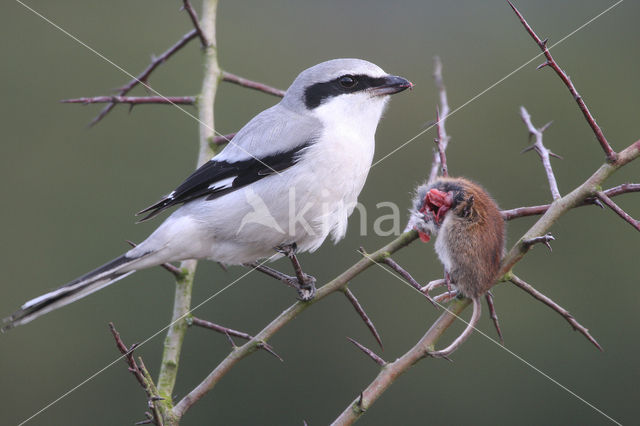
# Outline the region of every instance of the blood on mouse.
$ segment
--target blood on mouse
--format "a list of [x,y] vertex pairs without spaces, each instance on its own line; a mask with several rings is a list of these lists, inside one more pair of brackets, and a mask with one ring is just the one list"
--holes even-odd
[[[445,192],[439,190],[433,187],[425,196],[422,208],[419,211],[425,215],[428,211],[435,213],[435,220],[436,224],[440,224],[445,214],[451,207],[453,203],[453,194],[451,191]],[[429,242],[429,239],[425,240]]]

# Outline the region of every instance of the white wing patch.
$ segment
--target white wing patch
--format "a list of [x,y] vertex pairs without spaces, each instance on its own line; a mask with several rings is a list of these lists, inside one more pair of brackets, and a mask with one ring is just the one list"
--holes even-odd
[[226,178],[215,182],[209,185],[208,188],[212,190],[217,190],[226,189],[232,187],[233,182],[236,178],[238,176],[231,176],[233,177]]

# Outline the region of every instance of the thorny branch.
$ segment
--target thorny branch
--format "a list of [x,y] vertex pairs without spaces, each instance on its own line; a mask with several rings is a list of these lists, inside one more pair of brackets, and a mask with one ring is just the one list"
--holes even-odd
[[329,295],[342,289],[352,279],[377,262],[406,246],[418,238],[417,231],[410,231],[403,234],[382,248],[359,261],[335,278],[319,288],[314,298],[308,302],[296,302],[277,317],[251,340],[243,345],[235,349],[195,388],[180,401],[173,409],[174,415],[179,418],[194,404],[208,392],[240,361],[256,351],[258,343],[268,341],[274,334],[305,310],[322,300]]
[[[188,319],[188,325],[193,325],[212,330],[225,335],[231,340],[232,346],[235,347],[231,338],[231,336],[237,337],[246,340],[250,340],[254,338],[249,334],[225,327],[219,325],[196,317],[192,317]],[[275,351],[272,346],[268,344],[263,342],[258,348],[263,349],[277,358],[281,361],[283,360]]]
[[602,348],[589,332],[587,328],[583,326],[565,309],[552,300],[518,277],[512,274],[508,277],[509,281],[535,298],[551,308],[563,317],[572,326],[574,330],[578,331],[582,334],[602,352]]
[[493,298],[493,294],[489,291],[488,291],[485,296],[486,301],[488,306],[489,313],[501,343],[504,345],[504,339],[501,330],[497,313],[495,309]]
[[[501,211],[502,215],[505,220],[511,220],[517,218],[544,214],[551,206],[551,204],[547,204],[543,205],[522,207]],[[612,197],[634,192],[640,192],[640,184],[635,184],[627,183],[602,191],[607,197]],[[596,198],[592,196],[586,198],[571,208],[597,204],[596,203]]]
[[347,337],[347,339],[373,360],[375,362],[379,365],[384,367],[387,363],[386,361],[376,354],[371,350],[367,348],[363,345],[358,342],[354,339]]
[[190,18],[199,38],[200,38],[202,47],[205,48],[210,45],[210,43],[207,38],[203,32],[202,28],[200,26],[197,14],[188,0],[183,0],[183,9],[186,10]]
[[[428,182],[431,182],[435,180],[441,168],[441,152],[443,155],[447,148],[450,138],[446,132],[445,124],[450,111],[447,94],[442,75],[442,64],[439,56],[434,56],[434,71],[433,75],[436,87],[439,93],[439,113],[437,118],[438,144],[437,148],[433,153],[433,157],[431,169],[429,176]],[[444,164],[443,171],[446,170],[446,164]]]
[[[564,197],[559,198],[549,205],[525,207],[502,212],[506,220],[524,216],[544,214],[507,255],[504,260],[502,271],[509,280],[515,276],[509,271],[526,253],[525,242],[539,237],[563,214],[570,208],[595,203],[599,200],[607,199],[623,193],[640,191],[640,184],[626,184],[604,191],[597,190],[605,179],[617,169],[640,156],[640,140],[617,154],[611,148],[572,83],[551,57],[545,42],[540,40],[519,13],[512,5],[527,30],[542,49],[548,61],[544,64],[553,68],[570,90],[607,156],[608,162],[604,164],[582,185]],[[214,387],[225,374],[238,362],[259,349],[269,347],[266,342],[279,330],[308,308],[336,291],[344,291],[347,295],[346,284],[374,263],[388,263],[389,256],[417,239],[416,231],[408,231],[377,251],[360,260],[337,277],[318,289],[315,299],[309,302],[297,302],[282,313],[255,336],[246,335],[248,342],[239,347],[233,347],[231,352],[202,382],[174,406],[168,401],[161,409],[160,417],[155,410],[152,417],[159,420],[168,419],[171,424],[176,424],[188,409]],[[397,377],[432,350],[438,339],[468,305],[470,301],[456,299],[438,319],[414,347],[393,363],[386,363],[378,376],[340,416],[334,424],[352,424],[386,390]],[[154,70],[201,32],[212,31],[211,25],[208,29],[192,30],[148,66],[145,70],[119,90],[116,97],[110,99],[108,104],[91,124],[97,123],[114,107],[117,101],[141,82],[146,82]],[[435,152],[430,175],[430,181],[436,177],[444,159],[443,155],[449,140],[445,130],[445,121],[449,112],[446,92],[442,78],[440,61],[436,58],[434,76],[440,97],[440,113],[438,119],[438,139],[442,149]],[[209,77],[217,78],[277,96],[283,96],[283,91],[218,70],[214,54],[208,57],[209,66],[215,66],[217,73],[205,73]],[[596,342],[580,324],[567,312],[561,308],[552,306],[553,302],[533,290],[530,294],[552,307],[597,346]],[[209,146],[225,142],[236,134],[217,136],[205,131],[202,136]],[[212,25],[215,18],[215,0],[205,0],[205,5],[209,3],[209,15],[203,10],[203,20]],[[142,362],[138,368],[157,399],[158,392],[151,387],[153,383]],[[186,282],[192,283],[195,264],[186,264],[188,274],[183,277]],[[215,85],[207,87],[211,107],[215,94]],[[175,369],[165,389],[171,392],[175,378]],[[176,295],[176,307],[185,305],[188,313],[189,304],[183,305],[177,290]],[[212,37],[204,36],[203,43],[210,38],[215,45],[215,33]],[[180,336],[176,342],[178,354],[182,341]],[[94,102],[93,98],[84,98],[80,103]],[[202,112],[211,115],[211,129],[213,129],[212,110]],[[231,336],[230,329],[225,329],[224,334]],[[125,353],[132,350],[123,345]],[[190,13],[195,25],[198,20]],[[357,346],[364,350],[363,346],[354,341]],[[452,295],[448,292],[437,297]],[[619,210],[607,204],[619,214]],[[185,331],[180,331],[178,335],[183,336]]]
[[273,95],[279,97],[284,97],[285,91],[272,87],[263,83],[253,81],[236,75],[225,71],[222,74],[222,80],[228,82],[242,86],[248,88],[260,91],[264,93]]
[[362,319],[369,330],[370,330],[381,349],[385,350],[384,349],[381,338],[375,326],[359,302],[354,294],[345,286],[342,290],[344,294],[359,315]]
[[148,403],[151,413],[147,413],[147,420],[136,424],[152,423],[159,426],[163,425],[162,418],[156,405],[156,402],[162,400],[158,393],[148,372],[140,357],[138,363],[134,358],[133,353],[138,344],[133,344],[129,349],[123,342],[113,323],[111,321],[108,325],[116,343],[117,348],[122,354],[125,361],[128,365],[128,369],[136,379],[147,395],[148,399]]
[[437,138],[433,139],[437,147],[438,156],[440,160],[441,170],[441,175],[444,177],[449,177],[446,157],[444,140],[449,138],[444,134],[443,124],[440,115],[439,109],[438,108],[436,113],[437,133]]
[[78,103],[86,105],[96,103],[108,103],[113,104],[124,103],[132,106],[144,104],[166,104],[171,105],[175,104],[190,105],[194,105],[197,99],[193,96],[171,97],[155,96],[135,97],[129,96],[114,96],[81,97],[81,98],[66,99],[59,101],[62,103]]
[[[181,39],[159,56],[153,59],[149,66],[124,86],[118,90],[118,96],[124,96],[140,83],[146,83],[151,73],[190,41],[197,36],[197,30],[193,29],[182,37]],[[96,124],[100,121],[114,108],[116,104],[112,102],[107,105],[88,125],[92,126]]]
[[596,197],[609,207],[612,210],[617,214],[624,220],[633,226],[636,230],[640,231],[640,221],[633,218],[609,198],[606,193],[602,191],[598,191],[596,194]]
[[521,106],[520,113],[523,121],[527,127],[530,135],[535,138],[535,142],[523,151],[524,152],[534,149],[540,157],[548,180],[553,199],[555,200],[561,198],[557,183],[550,161],[550,155],[557,156],[546,148],[543,143],[543,133],[552,122],[547,123],[541,128],[536,128],[532,123],[530,115],[523,105]]
[[[559,196],[550,206],[537,206],[539,212],[531,213],[532,208],[514,209],[516,211],[502,212],[505,219],[524,216],[525,213],[536,214],[545,213],[503,258],[500,274],[503,278],[499,281],[510,280],[536,298],[551,307],[563,316],[575,329],[579,331],[600,350],[599,345],[588,332],[586,328],[581,325],[564,309],[551,300],[516,277],[511,270],[516,263],[521,260],[530,248],[532,243],[543,238],[548,244],[549,238],[545,233],[559,218],[570,209],[582,205],[595,203],[596,197],[606,203],[608,196],[597,188],[617,169],[640,157],[640,139],[619,153],[614,152],[609,145],[580,97],[566,75],[557,65],[546,48],[546,41],[539,40],[520,13],[511,5],[529,32],[543,50],[549,61],[545,64],[553,67],[569,88],[607,155],[607,161],[586,181],[572,192],[563,197]],[[338,417],[332,425],[349,425],[355,422],[380,396],[393,382],[397,377],[405,372],[416,362],[425,357],[428,352],[432,351],[437,340],[453,321],[469,304],[469,299],[454,300],[447,312],[442,314],[418,343],[395,362],[385,365],[374,380]],[[612,188],[611,192],[616,194],[637,191],[633,185],[623,187]],[[608,204],[612,208],[628,222],[628,215]],[[437,159],[434,154],[432,176],[436,176],[433,172]],[[631,224],[635,226],[637,222],[632,219]]]
[[582,98],[577,91],[569,76],[563,71],[551,55],[547,45],[548,39],[544,40],[540,39],[515,6],[508,0],[509,4],[526,30],[533,39],[546,57],[546,61],[537,68],[541,68],[547,66],[551,67],[556,73],[567,87],[574,99],[577,103],[586,120],[593,131],[597,139],[605,153],[608,161],[613,163],[616,159],[616,153],[611,147]]
[[[437,307],[436,303],[431,297],[428,292],[423,292],[423,286],[414,279],[413,276],[390,257],[386,257],[381,261],[388,266],[413,287],[424,295],[431,304]],[[364,251],[362,253],[366,255]]]

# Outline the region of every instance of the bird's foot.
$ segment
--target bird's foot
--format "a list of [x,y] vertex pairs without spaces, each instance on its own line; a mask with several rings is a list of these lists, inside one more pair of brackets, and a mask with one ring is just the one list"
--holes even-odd
[[298,300],[306,302],[312,300],[316,293],[316,278],[303,272],[295,253],[297,247],[295,243],[289,245],[276,247],[275,250],[289,258],[293,266],[296,276],[290,276],[283,273],[258,262],[250,263],[246,265],[255,269],[278,280],[295,289],[298,294]]
[[305,302],[312,300],[315,296],[316,292],[315,282],[316,284],[316,278],[303,272],[303,279],[301,283],[300,278],[292,277],[291,278],[293,286],[298,292],[298,300]]
[[275,250],[287,256],[291,262],[296,275],[296,278],[291,277],[290,285],[297,289],[298,295],[298,299],[302,301],[310,301],[316,295],[316,286],[315,288],[316,278],[304,272],[296,255],[297,245],[295,242],[290,244],[276,247]]

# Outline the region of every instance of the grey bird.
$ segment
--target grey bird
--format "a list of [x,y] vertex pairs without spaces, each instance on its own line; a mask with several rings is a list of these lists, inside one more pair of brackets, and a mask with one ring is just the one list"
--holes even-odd
[[348,216],[352,213],[372,163],[376,129],[390,95],[412,87],[408,80],[385,73],[380,67],[361,59],[335,59],[316,65],[301,72],[288,89],[281,102],[257,115],[244,126],[223,150],[189,176],[180,186],[156,203],[140,212],[148,215],[141,220],[147,220],[173,206],[180,205],[146,240],[116,259],[50,292],[26,302],[17,312],[5,319],[3,330],[27,323],[40,316],[82,298],[139,270],[174,261],[204,258],[231,265],[252,264],[261,259],[272,260],[286,254],[316,250],[330,234],[335,243],[346,234]]

